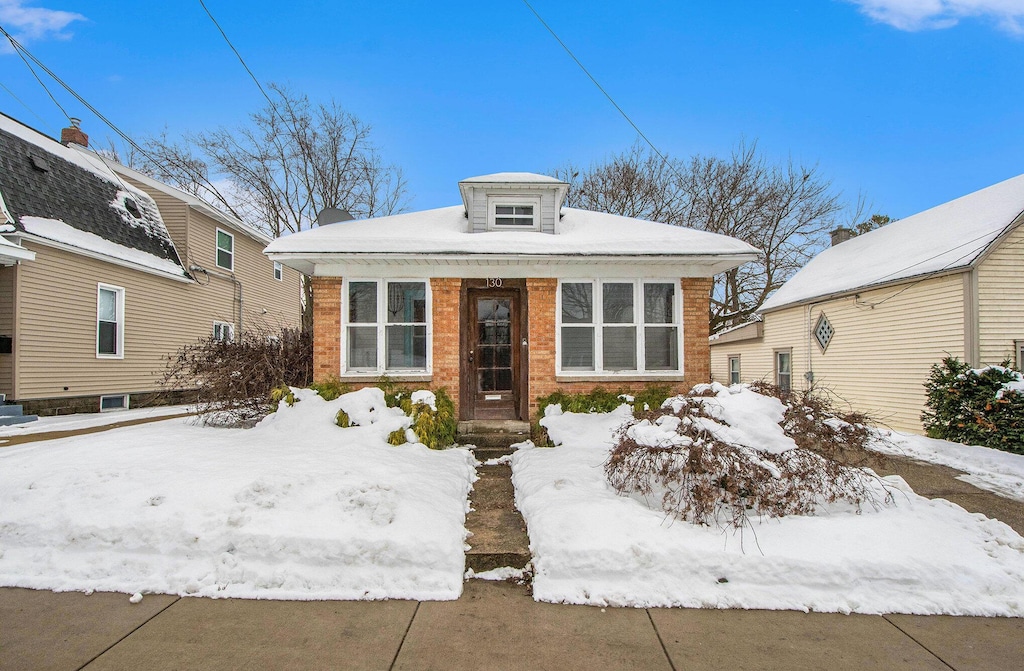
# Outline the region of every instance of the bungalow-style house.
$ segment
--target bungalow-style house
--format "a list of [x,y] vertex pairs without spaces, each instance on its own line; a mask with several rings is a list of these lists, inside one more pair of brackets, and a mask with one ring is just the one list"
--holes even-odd
[[1012,361],[1024,365],[1024,198],[1024,174],[853,238],[842,228],[833,234],[833,246],[817,255],[762,306],[761,319],[713,336],[711,346],[713,378],[724,383],[763,380],[794,389],[821,388],[897,430],[922,433],[920,416],[925,407],[925,384],[932,365],[951,355],[976,366]]
[[232,338],[256,322],[295,327],[301,322],[300,274],[267,259],[261,252],[271,238],[187,194],[157,182],[86,149],[87,137],[76,124],[62,131],[62,144],[0,113],[0,314],[0,392],[32,413],[47,414],[118,409],[149,401],[157,390],[167,356],[202,337]]
[[527,173],[499,173],[460,181],[461,205],[406,214],[331,224],[275,240],[265,251],[272,259],[313,277],[314,377],[336,376],[355,385],[372,384],[380,375],[450,391],[461,419],[528,419],[536,398],[560,389],[578,392],[596,387],[634,389],[657,382],[681,389],[709,380],[709,294],[712,276],[756,257],[758,250],[730,237],[625,217],[562,207],[569,185],[552,177]]

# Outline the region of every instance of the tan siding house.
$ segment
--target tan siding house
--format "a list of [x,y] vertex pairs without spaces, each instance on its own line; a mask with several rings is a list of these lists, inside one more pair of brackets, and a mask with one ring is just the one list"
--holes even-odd
[[831,393],[839,401],[897,430],[921,433],[925,396],[924,385],[932,365],[951,355],[976,366],[998,364],[1008,359],[1020,367],[1024,340],[1024,179],[1020,176],[833,246],[814,259],[764,305],[760,319],[711,338],[712,377],[720,382],[763,380],[779,384],[779,352],[791,352],[789,381],[794,389],[816,388]]
[[168,358],[184,345],[220,332],[224,337],[263,328],[297,327],[301,324],[300,273],[277,266],[261,252],[271,239],[195,198],[100,157],[81,146],[64,146],[6,117],[0,116],[0,190],[11,218],[3,231],[5,243],[16,243],[26,257],[4,262],[4,246],[0,247],[0,392],[37,415],[119,408],[151,401]]

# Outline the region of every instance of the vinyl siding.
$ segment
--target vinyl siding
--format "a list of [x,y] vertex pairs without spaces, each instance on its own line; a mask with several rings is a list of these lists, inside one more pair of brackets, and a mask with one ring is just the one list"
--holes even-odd
[[174,244],[182,258],[182,263],[187,263],[182,251],[187,248],[188,242],[187,234],[188,210],[186,203],[165,193],[155,189],[147,189],[143,184],[119,173],[122,180],[148,194],[157,204],[161,217]]
[[555,209],[556,202],[555,193],[550,185],[517,185],[514,189],[489,187],[476,187],[473,191],[471,210],[469,214],[472,232],[483,232],[487,230],[487,223],[488,213],[487,204],[488,192],[491,196],[514,195],[540,196],[540,231],[547,233],[554,233],[558,215]]
[[[925,395],[923,386],[932,365],[947,355],[964,357],[964,301],[962,274],[954,274],[917,283],[864,292],[858,300],[847,297],[812,306],[799,306],[764,314],[764,338],[757,340],[718,344],[712,342],[712,376],[717,381],[728,382],[728,355],[739,354],[741,358],[741,378],[745,383],[761,379],[774,381],[773,350],[793,347],[793,388],[806,388],[805,374],[810,363],[817,387],[833,393],[841,403],[872,416],[883,424],[899,430],[922,433],[920,415],[924,407]],[[836,331],[826,351],[822,352],[811,332],[823,311]]]
[[[0,335],[14,337],[15,323],[14,300],[16,266],[0,267]],[[0,354],[0,393],[7,394],[9,399],[14,397],[13,381],[14,358],[13,354]]]
[[997,364],[1006,359],[1015,360],[1014,340],[1024,341],[1024,226],[1018,225],[987,257],[978,267],[978,327],[980,364]]

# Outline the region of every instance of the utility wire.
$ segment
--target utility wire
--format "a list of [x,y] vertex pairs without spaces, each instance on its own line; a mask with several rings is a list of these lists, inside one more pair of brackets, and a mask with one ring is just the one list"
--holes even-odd
[[71,117],[55,98],[48,88],[42,81],[31,64],[27,59],[22,46],[0,25],[0,31],[10,42],[15,51],[24,62],[33,76],[54,103],[70,122]]
[[522,1],[530,11],[566,52],[583,72],[629,124],[663,162],[682,180],[682,176],[676,169],[672,162],[668,160],[623,109],[612,97],[556,33],[527,0]]
[[200,4],[225,41],[234,53],[243,67],[252,79],[262,94],[270,104],[273,109],[277,109],[274,102],[264,89],[259,81],[228,37],[223,29],[214,17],[203,0],[198,0]]
[[14,92],[1,82],[0,83],[0,87],[5,91],[16,101],[20,104],[40,122],[42,126],[46,126],[47,122],[33,109],[19,98]]

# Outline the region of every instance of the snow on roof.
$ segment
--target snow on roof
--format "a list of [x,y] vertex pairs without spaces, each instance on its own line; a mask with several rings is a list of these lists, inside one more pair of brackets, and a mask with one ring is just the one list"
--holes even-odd
[[460,181],[460,183],[536,183],[559,184],[565,183],[557,178],[546,175],[526,172],[502,172],[497,173],[467,178]]
[[23,216],[20,222],[26,233],[112,259],[177,278],[183,279],[187,277],[183,268],[174,261],[162,258],[137,249],[118,244],[93,233],[80,230],[69,225],[62,221],[31,216]]
[[47,136],[3,114],[0,114],[0,129],[36,146],[47,153],[57,156],[81,168],[90,171],[108,181],[119,183],[117,176],[106,166],[106,161],[97,155],[90,152],[84,154],[74,148],[66,146]]
[[[187,192],[154,179],[147,175],[131,168],[114,162],[111,167],[117,172],[148,187],[182,201],[199,210],[218,221],[243,233],[265,244],[270,242],[273,238],[203,200]],[[90,150],[83,147],[77,147],[80,152],[92,154]]]
[[266,253],[308,254],[314,256],[325,254],[486,254],[556,256],[570,255],[703,256],[735,255],[755,257],[759,251],[744,242],[727,236],[637,219],[565,207],[556,234],[528,231],[507,231],[469,232],[463,206],[454,206],[417,212],[329,225],[305,231],[277,239],[266,248]]
[[993,241],[1024,213],[1024,174],[938,206],[841,243],[820,253],[798,272],[764,303],[762,310],[771,310],[821,297],[850,292],[894,281],[968,267],[977,260]]

